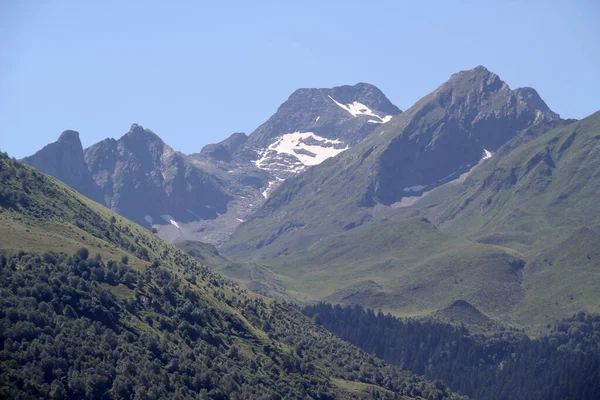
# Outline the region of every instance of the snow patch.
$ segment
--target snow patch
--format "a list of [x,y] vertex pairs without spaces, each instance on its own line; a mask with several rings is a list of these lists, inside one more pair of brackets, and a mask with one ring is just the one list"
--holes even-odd
[[321,116],[318,116],[315,121],[315,123],[319,121],[320,117]]
[[484,150],[483,148],[484,152],[482,156],[482,160],[490,159],[492,157],[492,153],[489,151],[485,149]]
[[392,116],[388,115],[381,117],[373,112],[372,110],[365,105],[359,102],[355,101],[352,103],[344,105],[336,100],[332,97],[328,96],[334,103],[344,110],[350,113],[354,117],[360,115],[364,115],[376,118],[378,119],[370,119],[366,122],[375,123],[385,123],[392,119]]
[[236,220],[242,223],[246,221],[245,220],[238,218],[236,218]]
[[418,192],[422,190],[428,186],[424,185],[418,185],[411,187],[407,187],[403,189],[406,192]]
[[160,216],[166,221],[178,228],[180,228],[180,227],[177,222],[176,222],[172,216],[165,214]]
[[269,181],[268,186],[262,193],[262,196],[266,198],[268,198],[269,193],[272,189],[273,185],[277,182],[275,181]]
[[[338,154],[348,149],[347,145],[343,147],[344,143],[339,140],[333,140],[321,137],[311,132],[295,132],[280,136],[262,153],[262,157],[254,162],[257,167],[263,169],[268,169],[268,162],[275,155],[291,155],[302,164],[295,167],[293,172],[298,172],[304,169],[304,166],[311,166],[319,164],[325,160]],[[289,163],[281,164],[287,167]]]

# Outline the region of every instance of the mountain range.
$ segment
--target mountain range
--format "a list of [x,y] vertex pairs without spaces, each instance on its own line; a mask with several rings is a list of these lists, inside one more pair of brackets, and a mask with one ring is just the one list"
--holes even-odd
[[561,119],[532,88],[512,88],[484,66],[456,73],[404,112],[394,106],[378,88],[367,83],[329,88],[296,90],[265,123],[248,135],[237,131],[222,141],[186,154],[176,151],[151,130],[134,123],[119,139],[108,138],[84,149],[77,131],[65,130],[56,141],[20,161],[0,152],[0,398],[169,398],[460,399],[455,390],[481,399],[532,398],[591,398],[600,393],[598,335],[600,306],[600,134],[600,111],[580,120]]
[[[599,311],[595,289],[597,272],[592,243],[599,228],[593,199],[597,191],[596,115],[578,121],[561,119],[531,87],[512,89],[498,75],[480,66],[457,73],[403,113],[377,88],[365,83],[328,89],[299,89],[293,93],[266,122],[249,135],[238,133],[189,155],[174,151],[154,133],[135,124],[120,140],[108,139],[83,150],[75,132],[64,133],[59,140],[23,160],[145,227],[157,229],[158,235],[189,250],[203,247],[194,242],[207,242],[219,248],[215,268],[255,291],[297,302],[326,301],[380,308],[398,315],[429,315],[464,300],[488,317],[509,324],[539,329],[546,323],[580,310]],[[581,250],[590,256],[576,263],[578,272],[566,287],[549,289],[565,273],[570,257],[551,273],[542,267],[557,246],[571,249],[574,242],[591,244],[572,255],[577,261]]]

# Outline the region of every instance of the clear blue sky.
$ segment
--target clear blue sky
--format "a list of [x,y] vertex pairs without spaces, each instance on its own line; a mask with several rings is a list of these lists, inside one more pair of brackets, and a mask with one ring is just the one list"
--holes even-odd
[[198,152],[205,144],[219,141],[235,131],[251,132],[277,110],[293,90],[300,87],[327,87],[364,81],[375,84],[401,109],[406,109],[457,71],[483,64],[513,87],[534,86],[552,109],[565,117],[581,118],[600,109],[600,6],[594,1],[311,1],[104,1],[0,0],[0,148],[16,158],[28,155],[56,139],[65,128],[79,131],[85,148],[107,137],[120,137],[135,122],[153,130],[177,150],[187,153]]

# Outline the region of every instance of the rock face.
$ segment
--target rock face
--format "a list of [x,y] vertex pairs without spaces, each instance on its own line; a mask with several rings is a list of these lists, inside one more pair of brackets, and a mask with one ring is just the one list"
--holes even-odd
[[393,205],[405,197],[418,196],[426,191],[456,179],[484,159],[490,158],[497,149],[524,129],[551,123],[560,117],[550,110],[532,88],[512,89],[495,74],[480,66],[471,70],[459,72],[408,110],[375,129],[368,137],[352,148],[303,174],[284,182],[269,198],[261,209],[237,231],[224,249],[232,255],[244,257],[258,257],[278,255],[304,248],[328,235],[355,227],[371,219],[379,208]]
[[84,159],[84,154],[78,131],[68,130],[62,133],[57,141],[46,146],[31,156],[25,158],[21,161],[56,178],[80,192],[90,199],[103,203],[103,198],[101,193],[94,181]]
[[391,103],[379,89],[372,85],[365,83],[360,83],[353,86],[342,86],[329,89],[297,89],[279,108],[276,113],[250,135],[250,144],[264,148],[273,143],[275,139],[282,135],[297,132],[311,132],[326,139],[339,140],[350,146],[357,144],[380,124],[401,112],[398,108]]
[[454,75],[443,85],[418,103],[402,123],[395,126],[396,135],[381,153],[377,165],[377,175],[374,181],[374,188],[366,197],[367,204],[378,202],[389,205],[410,193],[418,193],[457,178],[462,173],[467,171],[484,157],[488,157],[520,131],[533,125],[555,120],[560,117],[550,110],[533,88],[522,88],[513,90],[495,74],[480,66],[472,70],[460,72]]
[[280,106],[275,114],[248,136],[237,133],[220,143],[206,146],[199,154],[193,157],[201,163],[227,164],[227,169],[240,168],[247,170],[256,169],[265,171],[268,181],[263,193],[265,198],[282,181],[301,172],[310,166],[316,165],[356,145],[379,126],[402,112],[392,104],[378,88],[366,83],[360,83],[353,86],[342,86],[329,89],[298,89]]
[[221,142],[205,146],[200,152],[189,156],[176,152],[151,131],[136,124],[119,140],[107,139],[83,150],[77,133],[68,131],[58,141],[24,160],[35,167],[56,177],[87,196],[100,202],[122,215],[144,226],[157,228],[160,236],[171,241],[197,240],[217,244],[227,241],[236,228],[252,214],[281,182],[352,147],[400,112],[379,89],[364,82],[353,86],[344,86],[327,89],[298,89],[282,104],[274,115],[251,134],[235,133]]
[[151,131],[134,123],[128,133],[118,140],[107,139],[90,147],[85,150],[85,160],[94,179],[104,195],[106,205],[120,214],[142,225],[149,226],[154,223],[171,224],[176,227],[181,223],[201,219],[215,219],[218,213],[224,213],[231,198],[226,192],[218,178],[192,165],[183,154],[176,152]]
[[[344,86],[327,89],[297,89],[279,108],[275,114],[248,136],[242,133],[236,133],[220,143],[205,146],[200,153],[189,155],[195,166],[219,175],[234,198],[228,205],[228,211],[214,220],[198,220],[177,233],[188,239],[206,241],[215,244],[222,244],[227,241],[234,230],[258,209],[275,189],[286,179],[298,175],[310,167],[318,164],[356,145],[378,127],[387,122],[401,111],[389,101],[381,91],[372,85],[363,83],[352,86]],[[171,240],[175,239],[159,228],[159,234]]]
[[227,162],[231,162],[236,151],[247,141],[248,137],[245,133],[235,133],[226,139],[216,144],[210,144],[205,146],[200,153],[200,156],[217,161]]

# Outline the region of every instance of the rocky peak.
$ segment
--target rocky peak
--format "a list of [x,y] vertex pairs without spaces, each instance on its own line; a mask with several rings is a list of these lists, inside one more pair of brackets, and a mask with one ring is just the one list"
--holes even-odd
[[57,142],[64,143],[73,143],[77,146],[81,146],[81,142],[80,139],[79,134],[77,131],[71,130],[66,130],[61,133],[61,134],[58,139]]
[[248,139],[251,144],[260,147],[265,147],[273,143],[273,140],[283,135],[298,132],[311,132],[321,137],[328,139],[340,140],[351,146],[359,142],[380,124],[386,122],[401,111],[389,101],[379,89],[372,85],[365,83],[360,83],[353,86],[348,85],[331,88],[305,88],[294,91],[271,118],[254,131]]
[[95,184],[85,162],[83,148],[79,137],[79,133],[73,130],[65,130],[59,137],[57,141],[46,146],[31,156],[24,158],[22,161],[45,173],[58,179],[88,197],[99,202],[103,202],[103,199],[98,188]]
[[513,90],[494,73],[481,66],[473,69],[459,72],[451,76],[449,80],[402,115],[408,119],[389,134],[397,136],[383,153],[379,165],[378,181],[376,187],[377,199],[384,204],[391,204],[405,196],[420,193],[456,178],[493,153],[521,131],[535,125],[558,119],[558,114],[553,113],[533,89],[525,88]]
[[548,121],[560,119],[560,115],[552,111],[543,100],[539,95],[536,90],[530,87],[521,87],[523,88],[518,88],[513,91],[517,97],[520,104],[533,109],[542,114]]

